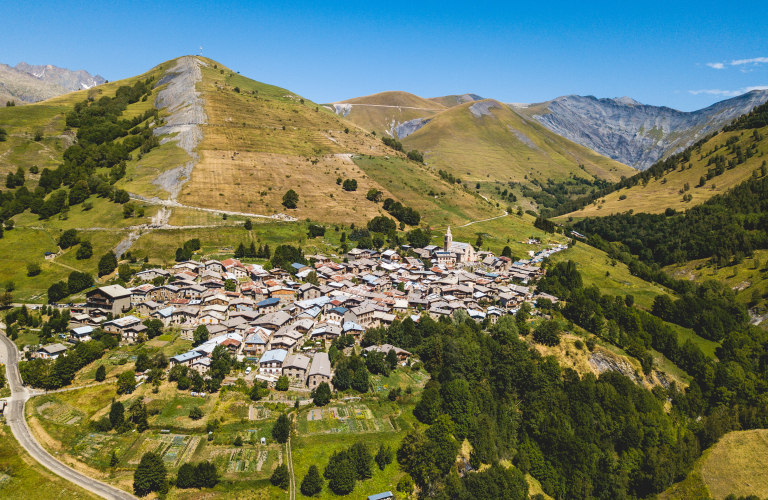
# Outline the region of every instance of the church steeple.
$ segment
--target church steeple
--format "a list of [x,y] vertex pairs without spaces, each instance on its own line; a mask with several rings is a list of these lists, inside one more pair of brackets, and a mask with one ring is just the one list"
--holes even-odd
[[452,245],[452,235],[450,229],[450,227],[448,227],[447,231],[444,237],[444,251],[448,252],[450,248]]

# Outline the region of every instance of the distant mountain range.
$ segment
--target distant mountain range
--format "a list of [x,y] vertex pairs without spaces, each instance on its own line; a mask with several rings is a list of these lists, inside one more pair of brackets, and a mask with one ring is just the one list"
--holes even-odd
[[87,89],[105,83],[105,79],[98,75],[94,76],[83,70],[72,71],[51,65],[37,66],[21,62],[14,67],[4,64],[0,64],[0,105],[4,105],[8,101],[13,101],[19,104],[36,102],[54,97],[68,92]]
[[[768,100],[768,90],[750,92],[693,112],[683,112],[669,108],[642,104],[629,97],[599,99],[592,96],[563,96],[543,103],[531,104],[506,103],[503,107],[508,107],[527,122],[534,121],[558,135],[607,157],[639,170],[645,170],[660,159],[680,151],[711,132],[719,130],[732,120]],[[339,102],[332,105],[336,112],[364,128],[404,139],[434,120],[435,116],[451,108],[484,99],[476,94],[455,95],[425,99],[405,92],[386,92]],[[453,133],[445,127],[441,133]]]
[[712,105],[706,108],[692,112],[682,112],[669,108],[642,104],[628,97],[599,99],[592,96],[569,95],[546,102],[532,105],[514,105],[518,112],[535,119],[545,127],[563,137],[639,170],[645,170],[662,158],[680,151],[713,131],[717,131],[737,117],[768,101],[768,90],[756,90]]

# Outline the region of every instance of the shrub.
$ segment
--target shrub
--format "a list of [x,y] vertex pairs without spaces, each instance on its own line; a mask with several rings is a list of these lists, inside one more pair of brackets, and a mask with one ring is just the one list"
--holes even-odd
[[32,277],[39,275],[41,272],[41,268],[39,264],[35,263],[29,263],[27,266],[27,276]]
[[419,151],[415,150],[411,150],[411,151],[407,153],[407,157],[411,160],[416,161],[420,163],[423,163],[423,156]]
[[292,189],[291,189],[284,194],[282,203],[285,208],[290,209],[296,209],[298,204],[299,199],[299,195]]
[[189,417],[193,420],[199,420],[205,415],[200,407],[194,407],[190,409]]

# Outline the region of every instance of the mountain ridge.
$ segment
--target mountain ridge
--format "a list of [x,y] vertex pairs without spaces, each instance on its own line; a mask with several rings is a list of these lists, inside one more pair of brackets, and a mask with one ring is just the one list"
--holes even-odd
[[105,79],[99,75],[94,76],[84,70],[71,70],[51,65],[30,65],[23,61],[14,66],[0,63],[0,105],[4,105],[8,101],[12,101],[18,104],[38,102],[70,92],[80,90],[86,90],[105,83]]
[[566,95],[548,101],[518,108],[520,112],[535,119],[552,132],[639,170],[644,170],[660,159],[681,151],[707,134],[720,129],[734,119],[768,100],[768,90],[755,90],[740,96],[721,101],[705,108],[691,112],[685,112],[664,106],[654,106],[640,103],[628,97],[616,98],[597,98],[593,96]]

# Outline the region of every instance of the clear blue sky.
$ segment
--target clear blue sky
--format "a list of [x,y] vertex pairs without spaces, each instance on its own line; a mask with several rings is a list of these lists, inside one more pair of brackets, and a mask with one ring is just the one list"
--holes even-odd
[[753,87],[768,86],[768,36],[764,26],[768,7],[765,2],[734,3],[712,2],[530,2],[292,2],[282,5],[276,2],[202,1],[185,7],[185,2],[97,2],[72,0],[38,2],[5,2],[0,40],[0,62],[13,65],[21,61],[85,70],[114,80],[138,74],[165,60],[197,52],[202,44],[204,54],[251,78],[284,87],[318,102],[329,102],[389,90],[403,90],[427,97],[471,92],[506,102],[539,102],[570,93],[606,97],[630,96],[644,103],[667,106],[686,111],[698,109]]

